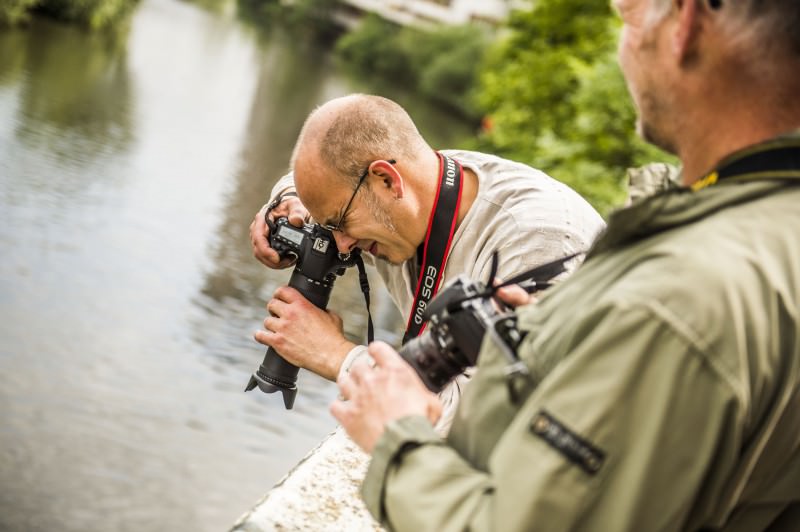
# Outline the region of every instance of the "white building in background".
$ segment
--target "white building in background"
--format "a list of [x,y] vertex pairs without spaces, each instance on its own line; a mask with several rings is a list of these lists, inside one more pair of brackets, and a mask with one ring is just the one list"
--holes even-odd
[[[370,12],[375,13],[388,20],[403,25],[413,25],[464,24],[470,22],[479,22],[495,25],[504,20],[512,9],[530,4],[529,0],[369,0],[340,0],[342,4],[346,5],[358,12]],[[349,26],[355,20],[343,20],[339,20]]]

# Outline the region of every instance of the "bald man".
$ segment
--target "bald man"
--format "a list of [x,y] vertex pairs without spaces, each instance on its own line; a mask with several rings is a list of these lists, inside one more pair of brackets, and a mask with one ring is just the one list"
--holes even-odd
[[[332,230],[340,253],[361,249],[366,260],[376,267],[398,309],[408,320],[406,340],[421,332],[420,316],[429,294],[422,288],[441,287],[460,273],[484,282],[490,273],[492,252],[498,251],[501,259],[498,275],[503,279],[549,261],[587,249],[604,225],[602,218],[585,200],[567,186],[526,165],[482,153],[452,150],[436,151],[423,139],[408,113],[394,101],[378,96],[355,94],[329,101],[310,114],[299,136],[291,159],[292,171],[275,185],[272,196],[280,204],[267,215],[273,219],[286,215],[295,226],[311,219]],[[344,338],[341,321],[333,312],[319,310],[291,287],[280,287],[266,307],[269,313],[255,339],[273,348],[291,363],[333,380],[366,354],[366,346],[358,346]],[[263,208],[250,226],[254,255],[269,268],[287,267],[268,244],[268,229]],[[450,386],[442,395],[445,408],[439,427],[445,430],[463,379]]]

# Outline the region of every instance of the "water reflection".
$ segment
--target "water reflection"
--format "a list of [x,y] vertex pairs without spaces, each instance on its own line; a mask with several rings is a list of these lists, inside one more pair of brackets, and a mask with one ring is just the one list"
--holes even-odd
[[[258,35],[263,52],[254,75],[256,84],[243,136],[243,141],[231,187],[225,193],[220,224],[210,251],[212,269],[204,275],[203,287],[194,302],[206,312],[193,320],[194,339],[205,346],[216,371],[224,375],[234,365],[238,373],[245,372],[247,376],[256,369],[264,352],[248,335],[260,325],[265,313],[264,306],[275,287],[287,282],[290,270],[274,271],[265,268],[253,259],[249,245],[248,228],[254,214],[267,199],[274,182],[286,172],[293,144],[308,111],[326,98],[326,85],[332,75],[324,51],[306,46],[291,46],[290,37],[278,31]],[[300,418],[318,419],[326,417],[327,405],[335,393],[333,384],[306,372],[298,379],[303,392],[292,412],[285,412],[279,395],[263,399],[251,393],[250,422],[284,433],[283,423],[296,425]],[[245,378],[236,383],[240,392],[247,382]],[[276,420],[273,424],[265,425],[264,417]],[[236,349],[231,349],[231,337],[236,339]]]
[[27,54],[27,43],[30,37],[27,31],[20,29],[13,29],[5,28],[0,34],[0,42],[3,52],[0,56],[0,87],[17,81],[19,77],[23,72]]
[[[46,21],[36,21],[29,30],[24,54],[26,73],[19,112],[25,115],[18,122],[17,137],[32,150],[49,152],[61,164],[86,165],[90,160],[75,161],[76,157],[101,157],[124,151],[129,146],[135,126],[131,122],[132,95],[124,45],[127,33],[124,28],[117,31],[90,35],[79,34],[60,25]],[[65,136],[69,136],[69,141],[64,142]]]
[[[306,114],[318,103],[353,90],[372,90],[341,76],[324,48],[300,43],[276,29],[263,33],[239,21],[235,1],[204,2],[202,7],[174,0],[143,0],[128,27],[115,36],[86,34],[78,29],[38,20],[29,29],[0,31],[0,339],[0,489],[0,530],[200,530],[225,530],[334,426],[326,406],[335,392],[333,384],[301,371],[296,409],[287,413],[278,397],[242,391],[264,352],[250,337],[263,318],[264,304],[276,286],[287,281],[289,272],[268,272],[251,257],[246,228],[274,182],[286,169],[292,145]],[[365,328],[363,301],[353,271],[335,285],[330,307],[344,314],[348,335],[360,340]],[[431,109],[408,107],[435,144],[462,134],[466,128]],[[390,340],[398,320],[375,278],[373,310],[381,336]]]
[[[0,158],[11,172],[25,172],[26,180],[15,180],[14,192],[23,196],[29,191],[48,189],[62,201],[79,201],[93,181],[107,179],[103,174],[86,169],[101,166],[119,157],[130,147],[135,129],[131,116],[132,98],[124,44],[127,33],[126,29],[95,35],[85,35],[46,20],[35,20],[27,30],[11,30],[0,35],[0,47],[3,51],[0,67],[0,87],[13,88],[18,97],[18,104],[14,106],[14,116],[7,117],[6,126],[15,125],[4,134],[14,136],[0,144]],[[80,169],[80,172],[62,172],[66,168]],[[59,175],[56,180],[53,172],[57,167]],[[18,145],[25,149],[9,149]]]

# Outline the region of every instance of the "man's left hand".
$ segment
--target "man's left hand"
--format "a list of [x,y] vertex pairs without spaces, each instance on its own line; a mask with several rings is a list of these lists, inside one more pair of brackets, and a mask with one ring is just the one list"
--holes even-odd
[[375,342],[369,345],[369,353],[373,357],[375,365],[360,361],[354,364],[348,373],[339,378],[338,383],[343,400],[336,400],[331,406],[330,411],[345,429],[351,438],[366,452],[371,453],[388,423],[394,420],[409,416],[419,415],[427,417],[433,425],[441,414],[442,406],[437,395],[429,391],[412,368],[388,345],[382,342]]

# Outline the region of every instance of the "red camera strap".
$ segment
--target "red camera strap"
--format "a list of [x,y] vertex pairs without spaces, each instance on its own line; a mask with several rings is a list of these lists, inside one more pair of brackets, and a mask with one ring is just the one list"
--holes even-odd
[[425,240],[417,254],[422,254],[422,258],[414,300],[403,339],[403,343],[421,334],[426,325],[423,316],[426,307],[438,290],[456,228],[461,197],[463,178],[463,168],[456,160],[437,152],[440,162],[440,178],[433,209],[430,215]]

